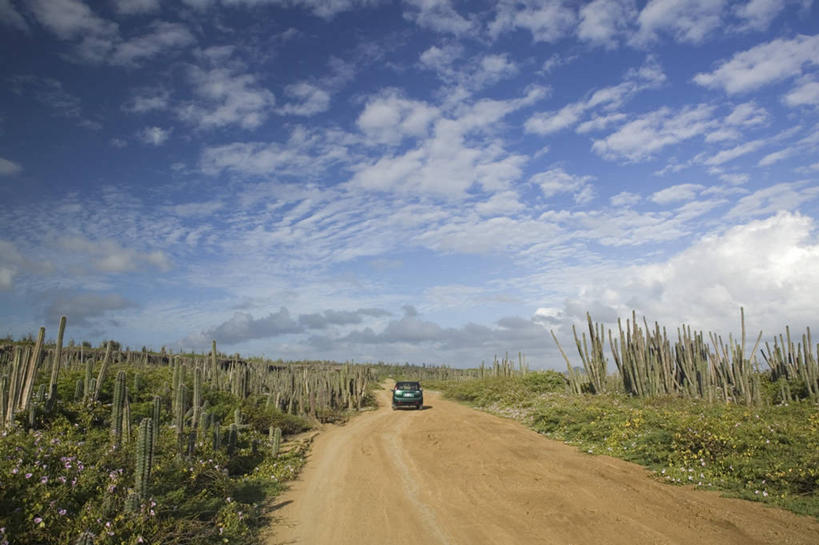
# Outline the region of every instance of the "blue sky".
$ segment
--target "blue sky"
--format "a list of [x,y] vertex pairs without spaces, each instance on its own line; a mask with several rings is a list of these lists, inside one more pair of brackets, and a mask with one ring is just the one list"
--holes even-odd
[[0,334],[23,335],[44,324],[53,333],[61,313],[69,317],[68,337],[95,341],[113,337],[129,345],[202,350],[215,338],[222,350],[274,357],[476,365],[498,353],[524,351],[532,367],[562,367],[548,332],[551,328],[566,345],[587,311],[608,324],[636,312],[665,325],[738,333],[740,305],[745,307],[749,328],[770,334],[816,324],[819,296],[819,9],[813,1],[630,0],[492,2],[341,0],[103,0],[0,0]]

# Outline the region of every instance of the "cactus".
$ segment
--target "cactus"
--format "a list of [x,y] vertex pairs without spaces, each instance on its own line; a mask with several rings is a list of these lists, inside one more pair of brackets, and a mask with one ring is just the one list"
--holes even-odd
[[143,418],[140,424],[137,443],[136,456],[136,464],[135,491],[139,500],[142,501],[147,497],[149,479],[152,467],[154,452],[154,446],[155,442],[153,422],[151,418]]
[[[83,397],[84,401],[88,401],[92,395],[93,388],[92,383],[93,379],[93,361],[89,359],[85,364],[84,392]],[[93,382],[94,386],[97,383]]]
[[220,422],[217,420],[213,422],[212,429],[212,445],[214,451],[218,450],[221,446],[221,437]]
[[110,360],[112,346],[111,345],[111,341],[108,341],[106,345],[106,349],[104,358],[99,371],[96,381],[93,397],[93,401],[97,401],[104,381],[105,376]]
[[84,531],[78,538],[74,543],[74,545],[94,545],[95,534],[94,534],[89,531]]
[[114,387],[112,409],[111,432],[114,445],[119,445],[121,441],[122,431],[123,415],[125,406],[126,392],[125,382],[126,380],[126,375],[124,371],[119,371],[116,377]]
[[133,389],[134,394],[136,394],[142,389],[143,383],[144,381],[141,373],[137,372],[134,374]]
[[200,368],[196,366],[194,373],[194,377],[193,400],[192,399],[193,407],[192,420],[191,425],[194,430],[198,428],[201,415],[201,402],[202,393],[201,395],[202,383],[202,372]]
[[61,360],[63,339],[66,322],[66,316],[61,316],[59,324],[58,335],[52,365],[49,388],[49,396],[47,408],[47,411],[52,411],[56,402],[57,392],[57,382],[59,374]]
[[160,428],[161,412],[161,406],[162,400],[160,396],[154,396],[153,399],[152,409],[152,413],[153,432],[152,434],[154,445],[156,445],[157,440],[159,433]]
[[82,401],[84,392],[84,383],[83,379],[77,379],[75,384],[74,401],[77,402]]
[[233,455],[237,447],[238,439],[238,427],[235,423],[230,425],[228,434],[227,451],[227,455]]
[[41,327],[39,331],[37,340],[33,349],[30,355],[29,361],[26,367],[23,387],[18,405],[18,409],[25,412],[30,406],[36,376],[45,335],[45,328]]
[[280,448],[282,435],[282,431],[280,427],[276,427],[270,426],[271,446],[271,452],[274,459],[278,455]]

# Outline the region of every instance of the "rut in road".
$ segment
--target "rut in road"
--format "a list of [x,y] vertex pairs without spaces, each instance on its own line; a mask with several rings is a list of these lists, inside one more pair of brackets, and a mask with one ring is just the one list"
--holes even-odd
[[513,421],[486,414],[446,400],[433,392],[425,391],[427,406],[423,411],[391,411],[388,391],[378,392],[379,410],[359,415],[344,427],[333,427],[317,436],[302,476],[282,498],[267,545],[451,545],[718,544],[819,544],[819,524],[814,519],[740,500],[721,498],[717,493],[667,485],[652,479],[645,468],[604,456],[590,456],[560,442],[549,440]]

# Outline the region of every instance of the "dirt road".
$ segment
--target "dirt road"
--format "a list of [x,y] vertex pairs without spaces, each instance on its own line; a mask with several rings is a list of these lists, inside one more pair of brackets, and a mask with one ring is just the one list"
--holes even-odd
[[391,411],[387,391],[381,391],[378,410],[358,416],[344,427],[332,428],[318,436],[302,477],[281,500],[269,545],[393,545],[666,544],[819,544],[819,523],[812,519],[765,507],[755,503],[723,498],[713,492],[671,486],[655,481],[641,467],[604,456],[588,456],[569,446],[547,439],[513,421],[486,414],[446,400],[432,392],[425,392],[427,408],[421,411]]

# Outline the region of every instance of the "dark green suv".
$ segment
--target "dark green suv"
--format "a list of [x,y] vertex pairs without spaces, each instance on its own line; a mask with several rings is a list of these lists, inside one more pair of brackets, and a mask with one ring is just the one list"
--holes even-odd
[[400,407],[412,406],[420,410],[423,406],[423,391],[419,382],[407,381],[398,381],[392,389],[393,393],[392,400],[392,409],[394,410]]

